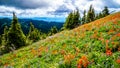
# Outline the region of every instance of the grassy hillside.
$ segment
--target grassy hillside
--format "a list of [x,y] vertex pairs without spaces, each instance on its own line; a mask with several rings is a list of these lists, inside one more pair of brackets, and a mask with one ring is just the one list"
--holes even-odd
[[5,67],[24,68],[80,68],[84,67],[93,68],[119,68],[120,66],[120,12],[113,14],[98,20],[92,22],[88,24],[83,25],[79,27],[69,31],[67,30],[61,32],[53,36],[51,36],[44,40],[42,40],[31,45],[20,49],[10,53],[4,55],[0,57],[0,66],[1,68]]

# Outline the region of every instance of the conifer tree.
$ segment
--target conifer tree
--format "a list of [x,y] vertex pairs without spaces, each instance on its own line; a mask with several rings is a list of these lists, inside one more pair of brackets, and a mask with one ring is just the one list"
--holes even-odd
[[63,26],[63,29],[72,29],[78,26],[79,26],[81,19],[80,18],[80,14],[78,8],[77,11],[71,12],[66,19],[66,20]]
[[73,18],[73,22],[72,23],[74,29],[76,27],[79,26],[81,20],[80,19],[80,14],[78,8],[77,11],[74,11]]
[[40,36],[41,32],[36,28],[34,26],[31,22],[30,25],[30,29],[28,35],[28,39],[33,41],[34,42],[38,41],[40,38]]
[[105,6],[102,12],[103,17],[104,17],[110,14],[107,6]]
[[72,29],[72,25],[70,25],[74,22],[72,21],[73,19],[73,13],[71,12],[66,19],[66,20],[63,26],[63,29]]
[[92,6],[91,4],[87,14],[87,23],[95,20],[95,12],[93,7]]
[[58,32],[58,28],[57,30],[56,26],[53,26],[50,30],[49,35],[52,35]]
[[23,32],[21,28],[21,27],[20,23],[19,23],[17,18],[14,12],[13,13],[13,17],[11,25],[8,32],[8,36],[7,39],[8,37],[8,42],[6,46],[6,48],[8,48],[9,49],[15,47],[13,48],[18,48],[26,45],[26,37]]
[[82,20],[82,24],[85,24],[86,22],[86,10],[84,10]]
[[2,36],[0,34],[0,47],[2,44]]
[[7,39],[8,35],[8,27],[6,25],[4,28],[4,33],[2,35],[2,44],[3,46],[7,45],[7,43],[8,37]]

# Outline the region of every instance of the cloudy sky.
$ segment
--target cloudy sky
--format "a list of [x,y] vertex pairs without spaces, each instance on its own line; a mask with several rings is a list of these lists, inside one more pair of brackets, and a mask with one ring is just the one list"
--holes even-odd
[[120,0],[0,0],[0,16],[12,16],[12,12],[16,12],[17,16],[24,17],[64,17],[68,15],[68,13],[76,9],[77,8],[79,8],[81,15],[83,11],[84,10],[88,10],[89,6],[92,4],[95,9],[96,12],[100,12],[104,7],[104,6],[108,6],[108,7],[110,11],[110,12],[115,11],[120,11]]

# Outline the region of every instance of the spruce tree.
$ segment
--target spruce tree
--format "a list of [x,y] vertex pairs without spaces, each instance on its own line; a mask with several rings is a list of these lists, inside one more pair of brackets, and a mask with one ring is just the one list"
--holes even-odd
[[30,24],[30,29],[28,35],[28,39],[34,42],[38,41],[40,38],[40,36],[41,32],[36,28],[34,26],[31,22]]
[[77,11],[74,11],[73,18],[72,22],[73,21],[72,23],[74,29],[76,27],[79,26],[81,20],[80,19],[80,14],[78,8]]
[[4,28],[4,33],[2,35],[2,44],[3,46],[7,45],[8,35],[8,27],[6,25]]
[[13,17],[11,25],[8,32],[8,42],[6,46],[6,48],[10,49],[14,47],[15,48],[19,48],[26,45],[26,37],[23,32],[21,28],[21,26],[19,22],[18,21],[17,17],[13,11]]
[[2,36],[0,34],[0,47],[2,44]]
[[87,23],[95,20],[95,12],[93,7],[92,6],[91,4],[87,14]]
[[82,20],[82,24],[85,24],[86,22],[86,10],[84,10]]
[[49,35],[52,35],[58,32],[58,30],[56,26],[53,26],[50,30]]
[[73,21],[72,22],[73,18],[73,13],[71,12],[66,19],[66,20],[63,26],[63,29],[72,29],[72,25]]
[[77,11],[71,12],[66,19],[66,20],[63,26],[63,29],[72,29],[78,26],[79,26],[80,22],[81,22],[79,10],[77,8]]
[[102,12],[103,17],[104,17],[110,14],[107,6],[105,6]]

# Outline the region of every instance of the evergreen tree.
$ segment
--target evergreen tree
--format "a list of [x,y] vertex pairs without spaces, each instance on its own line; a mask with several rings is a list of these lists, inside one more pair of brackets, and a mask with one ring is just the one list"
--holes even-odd
[[66,20],[63,26],[63,29],[72,29],[72,25],[73,21],[72,22],[73,18],[73,13],[71,12],[66,19]]
[[105,6],[102,12],[103,16],[104,17],[110,14],[107,6]]
[[103,17],[103,14],[100,12],[98,15],[98,17],[99,19]]
[[91,4],[87,14],[87,23],[95,20],[95,12],[93,7],[92,6]]
[[2,44],[2,36],[0,34],[0,47]]
[[13,17],[11,25],[8,32],[8,38],[7,36],[8,41],[6,47],[6,48],[11,50],[11,48],[18,48],[22,46],[25,46],[26,44],[26,38],[21,28],[21,27],[20,23],[19,23],[17,18],[14,12],[13,13]]
[[30,29],[28,35],[28,39],[33,41],[34,42],[38,41],[40,38],[40,36],[41,32],[36,28],[34,26],[31,22],[30,25]]
[[7,41],[8,37],[7,39],[8,35],[8,27],[6,25],[4,28],[4,34],[2,34],[2,44],[3,46],[7,45]]
[[63,29],[72,29],[78,26],[79,26],[81,20],[80,19],[80,14],[78,8],[77,11],[71,12],[66,19],[66,20],[63,26]]
[[50,30],[49,35],[52,35],[58,32],[58,28],[57,30],[56,26],[53,26]]
[[77,11],[74,11],[73,18],[73,23],[72,21],[73,28],[77,27],[80,23],[80,14],[78,8]]
[[82,20],[82,24],[85,24],[86,22],[86,10],[84,10]]

